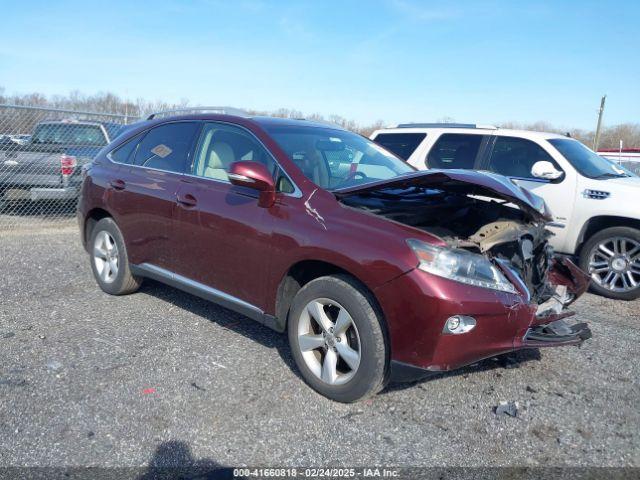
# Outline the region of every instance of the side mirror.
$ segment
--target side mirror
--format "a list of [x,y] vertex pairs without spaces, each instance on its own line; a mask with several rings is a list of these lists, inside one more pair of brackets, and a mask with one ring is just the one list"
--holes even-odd
[[531,171],[531,175],[536,178],[544,179],[549,180],[557,180],[563,176],[563,172],[556,169],[552,163],[548,161],[538,161],[532,166]]
[[275,203],[275,183],[270,173],[264,164],[252,161],[239,161],[231,164],[228,174],[228,178],[233,185],[250,188],[260,192],[258,203],[259,207],[267,208],[271,206]]

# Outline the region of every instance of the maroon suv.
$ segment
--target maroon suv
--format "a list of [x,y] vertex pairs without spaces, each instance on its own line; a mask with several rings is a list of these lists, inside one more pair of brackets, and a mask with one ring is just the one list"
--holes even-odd
[[363,137],[331,125],[301,120],[202,113],[156,117],[137,124],[98,154],[85,171],[78,215],[81,233],[96,280],[105,292],[116,295],[134,292],[145,278],[152,278],[223,305],[280,332],[287,330],[292,354],[304,379],[317,391],[337,401],[355,401],[379,391],[389,379],[408,380],[470,364],[484,358],[519,349],[578,344],[591,335],[585,324],[570,324],[562,320],[572,314],[563,309],[586,290],[589,278],[566,259],[554,257],[545,227],[550,217],[542,200],[498,175],[456,170],[418,172],[387,151]]

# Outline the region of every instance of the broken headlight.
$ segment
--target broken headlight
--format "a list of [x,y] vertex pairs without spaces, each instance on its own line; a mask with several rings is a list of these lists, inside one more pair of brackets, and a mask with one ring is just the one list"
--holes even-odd
[[445,248],[437,247],[415,239],[406,240],[418,258],[419,262],[418,268],[426,272],[463,283],[511,293],[516,293],[516,289],[493,263],[484,256],[460,249]]

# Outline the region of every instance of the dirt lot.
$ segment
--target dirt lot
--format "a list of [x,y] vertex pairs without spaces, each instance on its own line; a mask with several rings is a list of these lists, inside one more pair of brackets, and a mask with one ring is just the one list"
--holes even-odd
[[[580,318],[590,323],[594,337],[583,346],[532,351],[486,361],[460,371],[415,384],[393,385],[372,400],[354,405],[336,404],[314,393],[297,376],[285,338],[239,315],[149,280],[138,294],[117,298],[102,294],[92,279],[87,256],[81,248],[74,227],[58,230],[0,233],[0,465],[137,466],[160,461],[170,465],[192,460],[214,465],[437,465],[640,466],[640,380],[637,368],[640,348],[640,302],[616,302],[587,294],[575,305]],[[518,417],[498,417],[492,409],[501,401],[518,402]]]

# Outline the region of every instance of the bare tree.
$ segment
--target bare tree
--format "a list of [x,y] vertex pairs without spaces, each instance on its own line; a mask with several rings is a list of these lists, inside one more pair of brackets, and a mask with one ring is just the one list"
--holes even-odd
[[[188,107],[190,103],[187,98],[174,103],[161,100],[150,101],[142,98],[134,100],[124,99],[110,92],[100,92],[90,96],[74,90],[67,95],[56,95],[48,97],[39,93],[31,93],[19,95],[7,95],[4,88],[0,86],[0,103],[29,106],[41,106],[89,112],[125,114],[132,118],[143,117],[154,112]],[[306,116],[301,110],[281,108],[274,111],[262,111],[247,109],[248,113],[286,118],[306,118],[311,120],[326,121],[363,135],[368,136],[375,130],[384,127],[384,122],[379,120],[369,125],[362,125],[353,120],[334,114],[325,117],[317,112]],[[640,148],[640,124],[627,123],[603,128],[600,140],[600,149],[616,149],[622,140],[625,148]],[[545,120],[532,123],[510,122],[501,123],[500,127],[568,134],[589,146],[593,143],[594,132],[575,128],[559,128]],[[455,121],[451,116],[443,116],[438,122],[451,123]]]

